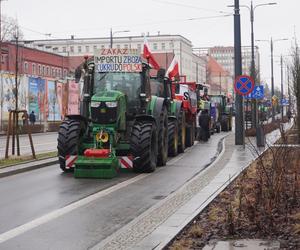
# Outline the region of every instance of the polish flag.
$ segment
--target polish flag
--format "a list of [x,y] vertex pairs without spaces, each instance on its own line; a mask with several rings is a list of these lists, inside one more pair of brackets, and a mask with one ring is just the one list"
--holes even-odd
[[158,70],[160,67],[158,63],[156,61],[152,53],[151,52],[150,47],[146,38],[145,36],[144,38],[144,43],[143,52],[143,56],[154,69]]
[[179,67],[177,59],[174,58],[176,57],[174,57],[166,73],[166,77],[169,77],[171,79],[178,76],[179,74]]

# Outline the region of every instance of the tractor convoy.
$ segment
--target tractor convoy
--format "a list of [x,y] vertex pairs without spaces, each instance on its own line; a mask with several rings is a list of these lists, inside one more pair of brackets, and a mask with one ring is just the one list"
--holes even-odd
[[[141,57],[136,49],[103,49],[95,52],[94,56],[90,59],[86,58],[83,64],[78,67],[75,74],[76,82],[83,80],[82,97],[80,108],[80,115],[73,115],[69,114],[61,124],[58,135],[58,152],[60,168],[66,172],[74,171],[74,176],[78,178],[113,178],[123,169],[133,169],[133,171],[147,173],[155,171],[157,166],[165,166],[169,156],[175,156],[179,153],[183,153],[185,148],[193,145],[198,133],[196,128],[198,108],[198,86],[194,83],[190,83],[185,80],[181,81],[174,81],[166,76],[166,69],[159,68],[155,77],[150,76],[151,65],[147,62],[143,62]],[[226,113],[226,104],[223,99],[218,105],[219,113],[219,121],[224,132],[231,129],[231,115]]]

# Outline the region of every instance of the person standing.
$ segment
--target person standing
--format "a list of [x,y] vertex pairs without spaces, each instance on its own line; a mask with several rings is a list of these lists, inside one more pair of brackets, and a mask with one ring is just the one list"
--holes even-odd
[[29,116],[29,120],[31,125],[35,125],[34,124],[36,120],[36,118],[34,112],[35,111],[32,111]]

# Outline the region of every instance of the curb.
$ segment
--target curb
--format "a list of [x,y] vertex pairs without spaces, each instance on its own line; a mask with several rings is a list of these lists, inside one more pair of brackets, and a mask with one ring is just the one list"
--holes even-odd
[[55,164],[58,164],[58,160],[57,157],[51,157],[53,158],[42,159],[44,160],[31,161],[26,163],[14,165],[15,166],[10,166],[4,167],[0,169],[0,178],[1,178],[14,175],[21,173],[23,173],[29,171],[34,170],[45,167]]

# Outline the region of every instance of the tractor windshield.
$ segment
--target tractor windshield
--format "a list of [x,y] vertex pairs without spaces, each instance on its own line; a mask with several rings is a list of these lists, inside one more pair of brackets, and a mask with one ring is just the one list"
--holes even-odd
[[141,91],[142,78],[141,73],[116,72],[111,72],[107,73],[96,73],[95,77],[94,92],[95,93],[102,91],[118,90],[126,95],[129,101],[135,100],[139,98],[139,95]]

